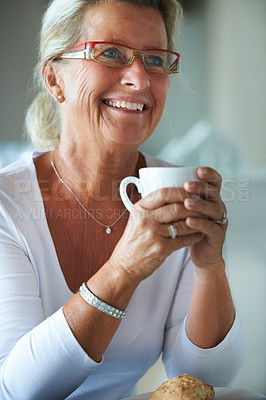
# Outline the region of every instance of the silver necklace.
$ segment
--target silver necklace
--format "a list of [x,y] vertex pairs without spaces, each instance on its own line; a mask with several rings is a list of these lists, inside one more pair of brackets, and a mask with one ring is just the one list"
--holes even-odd
[[[60,181],[68,190],[73,196],[78,203],[83,209],[94,221],[100,225],[105,228],[105,230],[106,234],[110,235],[112,231],[111,229],[123,216],[126,212],[127,211],[126,207],[125,209],[119,217],[110,225],[106,225],[97,220],[88,210],[82,203],[71,189],[67,184],[61,177],[54,164],[52,158],[52,153],[54,152],[50,152],[50,162],[53,169],[56,175]],[[132,197],[133,189],[131,191],[131,196],[129,197]]]

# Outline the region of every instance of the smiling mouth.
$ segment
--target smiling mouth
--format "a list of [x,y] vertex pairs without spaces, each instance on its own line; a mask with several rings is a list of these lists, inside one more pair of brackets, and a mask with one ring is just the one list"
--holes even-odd
[[110,107],[116,108],[129,111],[136,111],[140,112],[146,109],[146,107],[144,104],[140,103],[134,103],[123,101],[118,101],[104,100],[103,103]]

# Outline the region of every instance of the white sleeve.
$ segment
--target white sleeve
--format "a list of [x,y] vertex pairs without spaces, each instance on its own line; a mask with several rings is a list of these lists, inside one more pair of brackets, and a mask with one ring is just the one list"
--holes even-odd
[[[237,314],[230,330],[225,338],[220,344],[215,347],[207,349],[203,349],[196,346],[188,339],[185,329],[185,324],[186,316],[183,314],[187,313],[191,291],[189,287],[189,279],[192,286],[192,264],[189,260],[181,280],[178,285],[177,292],[181,287],[181,292],[176,297],[169,317],[170,321],[165,333],[165,338],[163,354],[163,359],[167,374],[169,378],[186,372],[201,379],[206,383],[218,387],[222,387],[229,386],[239,372],[243,364],[245,357],[245,341],[242,328]],[[180,313],[179,321],[175,321],[175,314]],[[180,324],[180,316],[184,316],[182,323]]]
[[37,277],[27,256],[23,251],[21,240],[12,221],[6,221],[2,213],[0,217],[0,398],[5,400],[18,399],[22,400],[45,399],[51,400],[61,398],[65,398],[79,386],[98,365],[88,357],[75,338],[69,327],[61,308],[45,321],[43,313]]

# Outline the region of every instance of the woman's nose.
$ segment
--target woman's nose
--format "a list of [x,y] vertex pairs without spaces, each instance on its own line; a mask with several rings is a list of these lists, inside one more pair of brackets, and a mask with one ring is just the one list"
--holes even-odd
[[138,90],[142,90],[150,86],[150,78],[149,74],[146,70],[139,56],[135,56],[135,57],[132,63],[129,67],[124,68],[122,74],[121,82],[123,85],[130,86],[135,89]]

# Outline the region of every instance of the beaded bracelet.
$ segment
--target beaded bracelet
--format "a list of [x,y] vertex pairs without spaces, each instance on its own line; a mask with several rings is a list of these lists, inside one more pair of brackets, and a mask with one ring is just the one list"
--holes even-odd
[[98,298],[88,289],[85,283],[83,283],[79,290],[81,296],[86,302],[94,307],[99,310],[117,319],[122,319],[126,316],[126,311],[120,310],[109,305]]

